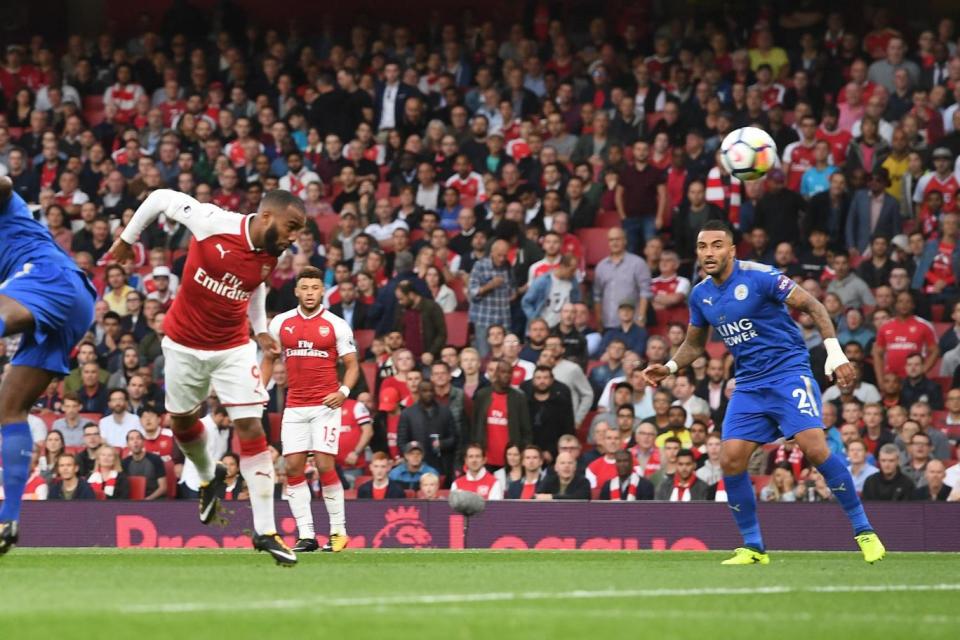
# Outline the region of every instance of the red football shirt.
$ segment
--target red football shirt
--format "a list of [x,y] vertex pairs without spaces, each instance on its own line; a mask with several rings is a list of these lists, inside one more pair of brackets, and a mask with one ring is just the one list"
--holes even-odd
[[509,440],[507,394],[494,392],[491,395],[491,403],[487,413],[487,436],[486,451],[488,464],[502,467],[505,463],[505,449]]
[[348,454],[355,450],[362,436],[362,427],[371,423],[371,417],[365,405],[352,399],[347,399],[341,407],[341,424],[338,453],[335,461],[344,468],[365,468],[366,464],[365,456],[360,454],[355,465],[351,466],[345,464],[345,459]]
[[920,353],[925,356],[938,342],[931,324],[915,315],[905,320],[898,318],[891,319],[882,325],[878,331],[876,340],[877,344],[885,350],[884,357],[884,371],[896,373],[901,378],[906,376],[905,365],[907,357],[914,353]]

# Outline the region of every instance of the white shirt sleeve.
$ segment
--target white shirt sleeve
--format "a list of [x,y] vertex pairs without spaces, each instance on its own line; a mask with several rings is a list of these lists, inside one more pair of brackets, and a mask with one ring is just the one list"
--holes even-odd
[[928,172],[919,179],[916,186],[913,196],[913,201],[916,203],[922,203],[924,198],[924,192],[931,179],[933,174]]
[[360,402],[356,402],[354,409],[354,418],[360,426],[371,423],[371,417],[369,412],[365,405]]
[[162,214],[167,218],[185,225],[197,239],[201,240],[217,233],[232,232],[239,233],[239,226],[246,218],[222,210],[214,205],[201,203],[190,196],[170,189],[159,189],[152,192],[139,207],[120,237],[129,244],[136,242],[142,232]]
[[248,315],[254,334],[257,335],[267,332],[268,329],[266,317],[265,301],[267,296],[266,285],[262,282],[251,294],[249,301]]
[[337,352],[340,357],[351,354],[355,354],[357,351],[352,330],[344,320],[337,318],[338,321],[334,322],[334,329],[336,337]]
[[280,340],[280,332],[282,324],[284,319],[283,314],[277,314],[269,323],[267,331],[269,335],[279,342]]
[[498,479],[491,487],[486,500],[501,500],[504,498],[504,494],[503,487]]

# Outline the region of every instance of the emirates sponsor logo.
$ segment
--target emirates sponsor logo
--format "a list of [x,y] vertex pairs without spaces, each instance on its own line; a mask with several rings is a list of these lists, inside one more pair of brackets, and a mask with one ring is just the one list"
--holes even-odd
[[196,283],[216,294],[232,300],[245,301],[249,300],[251,296],[251,292],[247,291],[242,288],[242,282],[239,278],[227,271],[219,280],[209,274],[202,268],[198,267],[193,278]]

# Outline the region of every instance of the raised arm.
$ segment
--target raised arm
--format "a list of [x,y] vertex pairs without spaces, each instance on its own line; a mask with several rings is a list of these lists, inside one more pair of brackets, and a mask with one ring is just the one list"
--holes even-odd
[[836,335],[835,328],[829,314],[823,304],[801,287],[795,285],[786,298],[786,304],[791,308],[809,314],[820,332],[827,352],[827,357],[825,365],[825,372],[828,379],[836,375],[837,385],[844,386],[852,385],[856,376],[854,368],[845,355]]
[[689,324],[687,330],[686,336],[673,358],[665,364],[650,364],[643,372],[643,376],[647,383],[653,386],[658,386],[662,380],[690,364],[704,352],[707,336],[707,328]]
[[131,246],[138,240],[142,232],[157,220],[162,213],[168,218],[184,224],[194,232],[194,221],[204,215],[200,212],[204,206],[188,195],[169,189],[159,189],[154,191],[144,200],[111,248],[109,253],[115,260],[122,261],[133,256]]

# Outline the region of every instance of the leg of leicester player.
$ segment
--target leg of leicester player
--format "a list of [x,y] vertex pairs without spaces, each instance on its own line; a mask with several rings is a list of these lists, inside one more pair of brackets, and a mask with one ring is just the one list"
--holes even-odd
[[19,348],[0,384],[0,427],[4,498],[0,514],[0,556],[18,543],[21,503],[34,447],[27,419],[30,408],[52,379],[67,372],[69,352],[93,320],[94,290],[85,277],[55,244],[47,231],[35,221],[21,198],[13,193],[10,179],[3,176],[0,180],[0,222],[3,226],[3,258],[0,264],[0,337],[22,334]]

